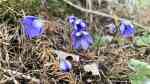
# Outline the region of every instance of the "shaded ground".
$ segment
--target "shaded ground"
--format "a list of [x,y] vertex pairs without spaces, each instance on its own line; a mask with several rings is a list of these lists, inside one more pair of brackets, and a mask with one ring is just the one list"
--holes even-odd
[[[139,47],[137,46],[133,47],[129,47],[119,46],[119,43],[109,43],[104,46],[97,46],[97,48],[92,48],[87,51],[89,52],[84,53],[81,51],[74,50],[71,46],[70,35],[71,30],[67,22],[61,19],[50,19],[46,24],[45,22],[45,26],[47,33],[43,37],[39,39],[27,40],[23,34],[21,30],[21,25],[16,22],[17,19],[24,15],[16,15],[23,13],[17,8],[23,9],[27,7],[21,8],[20,5],[22,4],[18,4],[18,7],[15,3],[17,11],[13,10],[4,6],[4,10],[7,9],[6,16],[4,12],[4,17],[0,18],[1,22],[0,27],[0,84],[87,84],[88,80],[93,82],[88,84],[130,84],[128,76],[131,72],[129,69],[127,64],[129,59],[133,58],[146,61],[144,62],[150,63],[150,49],[146,47]],[[74,55],[79,55],[82,60],[80,63],[74,63],[73,70],[69,73],[64,73],[59,70],[59,66],[58,53],[53,52],[53,50],[59,50],[65,52],[67,56],[69,52]],[[94,21],[89,20],[90,24],[90,31],[96,33],[105,34],[103,25],[107,23],[107,18],[99,16],[87,14],[83,14],[85,19],[93,18]],[[100,75],[94,75],[90,72],[86,72],[83,65],[93,63],[97,63]],[[149,11],[145,10],[143,14],[138,17],[140,18],[134,18],[141,23],[145,24],[149,24]],[[107,6],[105,6],[106,2],[102,2],[100,6],[96,5],[93,5],[93,8],[101,12],[112,12],[109,10],[107,10]],[[119,10],[113,11],[117,14],[115,15],[129,17],[131,16],[125,13],[128,11],[121,11],[118,7],[114,6]],[[137,34],[142,34],[144,30],[140,29]],[[29,6],[30,11],[28,10],[27,14],[31,12],[32,4],[30,8]],[[8,22],[4,21],[9,18]],[[95,4],[95,0],[93,3]],[[14,12],[19,11],[16,13]],[[85,6],[85,4],[82,5]]]
[[[130,84],[128,81],[129,81],[128,76],[130,72],[127,65],[129,59],[133,58],[138,59],[145,60],[143,61],[149,62],[149,53],[148,48],[124,48],[120,46],[120,47],[116,46],[119,44],[110,44],[106,46],[108,47],[100,47],[96,50],[91,50],[95,52],[91,53],[87,53],[85,54],[81,52],[80,54],[75,51],[70,47],[66,47],[66,45],[69,45],[69,37],[64,36],[70,33],[63,28],[67,28],[66,27],[64,23],[58,21],[59,24],[56,29],[55,32],[48,34],[40,39],[38,39],[30,41],[24,38],[24,37],[20,32],[5,24],[1,24],[0,35],[1,39],[0,48],[1,52],[0,54],[1,70],[1,74],[0,79],[1,77],[1,83],[4,82],[3,84],[14,84],[9,82],[17,82],[20,84],[52,84],[57,81],[57,84],[86,84],[86,81],[89,80],[93,81],[93,84]],[[54,53],[53,50],[60,50],[65,52],[66,53],[70,53],[80,55],[81,58],[86,58],[79,65],[75,63],[74,68],[72,72],[67,74],[63,73],[59,70],[58,57],[57,53]],[[93,62],[98,64],[99,68],[100,75],[99,76],[95,76],[90,73],[91,72],[85,72],[83,68],[84,64],[87,63],[93,63]],[[12,28],[11,30],[9,29]]]

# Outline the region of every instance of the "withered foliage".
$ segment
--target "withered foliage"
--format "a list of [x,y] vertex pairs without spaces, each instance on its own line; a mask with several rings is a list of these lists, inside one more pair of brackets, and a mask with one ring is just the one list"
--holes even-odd
[[[19,6],[23,4],[19,4],[8,7],[2,6],[7,11],[3,13],[5,17],[0,18],[0,58],[0,84],[130,84],[128,77],[131,71],[128,68],[127,64],[129,59],[134,58],[143,60],[150,63],[150,53],[149,55],[150,49],[148,48],[125,48],[121,47],[116,43],[114,48],[111,44],[103,47],[93,48],[87,51],[78,51],[73,49],[71,45],[70,36],[70,32],[71,30],[65,20],[59,19],[49,15],[47,12],[43,11],[39,12],[39,15],[47,18],[44,23],[45,25],[45,29],[46,33],[41,38],[37,39],[30,40],[26,39],[24,34],[22,32],[21,25],[18,24],[16,20],[25,14],[23,13],[32,14],[37,14],[37,9],[34,13],[30,13],[32,9],[28,10],[24,7],[20,8],[16,6]],[[150,14],[148,9],[143,10],[142,14],[136,15],[132,17],[127,7],[115,5],[110,1],[114,0],[108,0],[109,2],[105,0],[91,0],[91,2],[87,2],[90,0],[74,0],[73,2],[85,8],[96,10],[109,14],[115,14],[121,17],[121,16],[132,18],[144,24],[148,25],[150,20],[149,19]],[[77,14],[78,15],[82,14],[85,19],[89,21],[90,31],[101,35],[105,34],[104,30],[106,30],[104,26],[114,21],[111,19],[106,17],[82,13],[78,11]],[[70,72],[66,73],[62,72],[59,68],[59,58],[58,53],[53,52],[53,50],[58,50],[62,51],[66,53],[71,53],[75,55],[80,55],[80,62],[73,62],[73,68]],[[98,66],[99,75],[94,75],[90,72],[86,72],[84,69],[84,65],[92,63],[96,63]],[[17,8],[14,10],[10,8],[14,6]],[[7,18],[11,19],[7,21],[4,20]],[[137,16],[139,18],[133,18]],[[20,9],[25,9],[23,10],[20,11]],[[67,6],[65,4],[65,9]],[[61,11],[64,13],[64,10]],[[62,14],[57,14],[60,15]]]

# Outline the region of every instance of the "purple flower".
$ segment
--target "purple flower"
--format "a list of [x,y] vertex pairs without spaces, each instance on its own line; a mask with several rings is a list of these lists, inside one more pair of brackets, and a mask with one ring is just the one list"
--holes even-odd
[[80,32],[81,31],[86,31],[87,29],[87,23],[83,20],[80,19],[76,20],[73,26],[74,31]]
[[89,47],[93,42],[92,36],[88,33],[90,32],[87,32],[87,29],[88,25],[84,20],[80,19],[76,18],[78,17],[73,16],[69,16],[68,18],[68,22],[72,25],[73,29],[73,30],[72,34],[71,32],[72,44],[75,49],[88,49]]
[[36,37],[40,37],[44,32],[44,27],[43,29],[44,26],[40,19],[38,17],[34,16],[26,16],[21,20],[21,24],[23,25],[23,30],[27,38],[31,39]]
[[124,38],[128,38],[133,37],[136,31],[133,25],[133,23],[132,25],[129,21],[123,20],[121,22],[120,29],[120,33]]
[[72,26],[74,24],[77,19],[77,17],[73,16],[69,16],[68,15],[67,20]]
[[67,60],[64,60],[60,61],[60,70],[65,72],[69,72],[72,68],[72,64]]
[[76,18],[78,17],[72,16],[68,16],[67,19],[70,24],[73,28],[73,30],[78,31],[85,30],[87,27],[87,23],[81,19]]
[[86,31],[81,31],[79,32],[73,31],[71,35],[72,40],[72,44],[75,49],[86,49],[84,50],[88,49],[93,42],[93,39],[91,35]]
[[109,34],[114,34],[116,31],[116,26],[112,23],[107,25],[106,24],[106,28],[109,28],[105,31]]

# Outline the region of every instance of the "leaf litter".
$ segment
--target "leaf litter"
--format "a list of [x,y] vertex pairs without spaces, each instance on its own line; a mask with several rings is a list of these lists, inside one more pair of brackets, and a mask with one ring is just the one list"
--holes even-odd
[[[63,84],[84,84],[88,83],[99,84],[100,81],[101,83],[102,84],[117,84],[117,81],[120,81],[120,84],[129,84],[128,81],[128,76],[131,72],[127,65],[129,58],[143,59],[143,60],[149,57],[149,55],[145,54],[147,48],[143,48],[143,51],[134,49],[130,49],[119,47],[116,48],[109,46],[100,47],[97,51],[93,52],[97,54],[93,54],[91,53],[81,54],[77,54],[76,51],[69,50],[72,49],[64,46],[63,43],[65,44],[65,41],[66,37],[64,38],[64,34],[62,33],[57,34],[53,35],[48,35],[36,40],[27,40],[22,36],[24,35],[17,35],[20,34],[14,30],[16,29],[14,29],[9,33],[7,33],[11,31],[8,31],[10,27],[4,24],[3,23],[0,27],[1,27],[0,31],[1,39],[0,37],[1,43],[0,42],[1,48],[0,47],[1,52],[0,55],[1,61],[1,77],[0,75],[1,80],[0,82],[4,84],[9,84],[13,81],[15,81],[22,84],[23,81],[26,84],[56,84],[54,83]],[[59,59],[66,58],[66,56],[72,56],[74,60],[73,68],[71,72],[65,73],[61,72],[59,68]],[[86,60],[86,57],[95,57],[94,59]],[[79,62],[80,57],[82,57],[83,55],[84,57],[83,61]],[[67,27],[63,24],[61,24],[65,27],[57,27],[59,28],[63,28]],[[63,30],[58,32],[65,32],[65,29],[60,29]]]

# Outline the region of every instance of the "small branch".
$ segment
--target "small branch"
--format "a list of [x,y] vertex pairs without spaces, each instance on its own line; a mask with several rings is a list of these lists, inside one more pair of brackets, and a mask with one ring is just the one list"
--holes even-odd
[[[115,18],[113,16],[108,14],[97,11],[89,10],[91,9],[86,9],[74,4],[71,2],[67,0],[63,0],[64,2],[77,9],[81,11],[93,14],[107,17],[111,18]],[[136,22],[131,21],[127,19],[124,20],[126,20],[132,22],[133,22],[133,24],[144,29],[149,32],[150,32],[150,27],[144,26]],[[119,20],[121,20],[125,18],[119,18]]]
[[1,68],[2,71],[6,73],[10,73],[8,74],[13,75],[16,77],[20,77],[20,76],[26,79],[36,82],[38,84],[40,83],[40,80],[32,77],[30,76],[25,75],[22,73],[15,71],[7,69],[3,69]]

